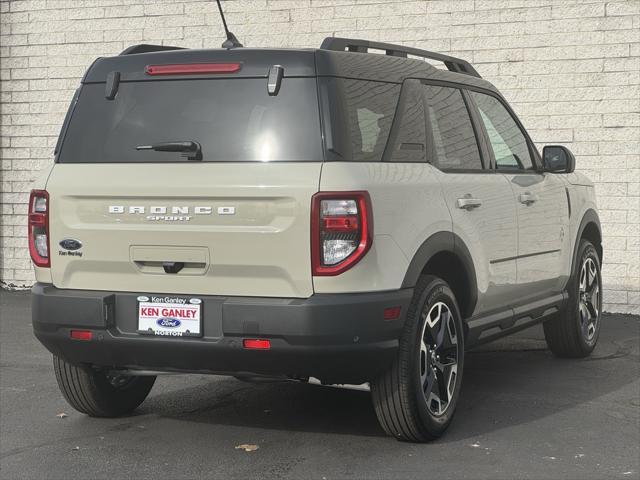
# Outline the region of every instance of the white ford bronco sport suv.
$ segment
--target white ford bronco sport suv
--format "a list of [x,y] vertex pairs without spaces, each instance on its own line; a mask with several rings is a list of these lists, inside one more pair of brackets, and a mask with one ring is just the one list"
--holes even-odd
[[[451,422],[461,390],[466,349],[541,322],[551,351],[561,357],[582,357],[592,352],[600,332],[602,245],[592,182],[574,171],[575,157],[563,146],[546,146],[541,156],[502,95],[464,60],[413,48],[351,39],[327,38],[319,49],[191,49],[145,45],[132,46],[117,57],[97,59],[84,76],[63,125],[52,166],[42,176],[29,198],[29,242],[37,280],[33,290],[33,326],[36,336],[52,354],[59,387],[71,406],[87,415],[111,417],[129,413],[146,398],[159,372],[189,372],[318,380],[324,384],[369,384],[377,416],[385,432],[401,440],[425,441],[439,437]],[[448,70],[436,68],[424,60],[442,61]]]

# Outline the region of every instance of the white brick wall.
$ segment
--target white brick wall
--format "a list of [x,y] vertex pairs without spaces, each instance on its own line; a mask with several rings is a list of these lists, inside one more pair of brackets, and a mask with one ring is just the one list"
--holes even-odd
[[[611,311],[640,313],[640,0],[224,0],[229,25],[246,46],[315,47],[329,34],[403,43],[461,56],[471,61],[481,73],[503,91],[537,142],[563,142],[576,153],[578,168],[596,182],[606,250],[604,269],[606,308]],[[36,171],[51,162],[52,151],[68,102],[84,71],[96,56],[116,54],[133,43],[162,43],[193,47],[219,47],[224,37],[214,0],[0,0],[0,108],[0,168],[1,182],[0,279],[5,285],[26,286],[34,281],[26,249],[25,204]]]

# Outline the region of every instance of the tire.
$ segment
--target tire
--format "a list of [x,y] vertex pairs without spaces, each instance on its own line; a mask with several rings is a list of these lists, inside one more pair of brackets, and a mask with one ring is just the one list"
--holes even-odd
[[569,300],[566,310],[555,318],[544,323],[544,332],[546,341],[549,348],[556,356],[564,358],[580,358],[588,356],[595,347],[600,333],[602,302],[602,286],[599,256],[594,246],[587,240],[581,238],[576,263],[568,286]]
[[446,430],[453,418],[460,392],[464,362],[464,333],[461,315],[454,295],[446,282],[434,276],[424,275],[419,280],[414,290],[414,295],[408,311],[403,332],[400,340],[398,354],[392,365],[377,378],[370,383],[374,408],[378,419],[385,432],[399,440],[415,442],[424,442],[436,439]]
[[118,417],[132,412],[143,402],[149,393],[155,381],[156,376],[126,376],[122,375],[114,377],[107,376],[104,372],[85,366],[78,366],[70,364],[54,355],[53,360],[54,370],[59,387],[67,402],[78,411],[93,417]]

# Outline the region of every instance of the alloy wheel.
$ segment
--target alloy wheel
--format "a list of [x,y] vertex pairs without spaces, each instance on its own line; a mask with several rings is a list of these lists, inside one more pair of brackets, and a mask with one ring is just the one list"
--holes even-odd
[[421,339],[419,362],[420,384],[427,407],[431,414],[435,416],[440,416],[444,414],[452,401],[455,391],[458,363],[458,334],[452,311],[444,302],[437,302],[423,313],[424,324]]
[[591,342],[596,334],[600,315],[600,291],[599,278],[596,263],[592,258],[588,257],[584,261],[581,268],[579,286],[579,308],[580,324],[585,340]]

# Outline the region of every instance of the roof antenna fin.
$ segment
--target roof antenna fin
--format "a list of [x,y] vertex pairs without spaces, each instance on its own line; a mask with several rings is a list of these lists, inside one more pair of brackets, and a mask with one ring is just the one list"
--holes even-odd
[[223,48],[229,49],[243,47],[243,46],[238,40],[233,33],[229,31],[221,5],[220,0],[216,0],[218,7],[222,20],[226,35],[227,39],[223,42],[222,47]]

